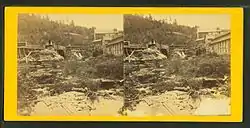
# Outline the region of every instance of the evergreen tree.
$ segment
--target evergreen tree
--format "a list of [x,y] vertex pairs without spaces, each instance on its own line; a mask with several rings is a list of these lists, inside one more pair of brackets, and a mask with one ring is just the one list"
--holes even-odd
[[[125,40],[129,40],[132,43],[140,45],[144,45],[150,41],[151,39],[155,39],[159,43],[164,45],[177,44],[184,44],[187,42],[193,42],[196,38],[196,36],[197,28],[188,26],[180,25],[179,26],[176,19],[172,25],[170,21],[166,20],[168,19],[162,20],[153,20],[152,16],[151,15],[145,16],[137,15],[128,14],[124,15],[124,28]],[[176,32],[181,33],[183,34],[175,34]],[[182,35],[187,35],[185,36]]]
[[[64,21],[53,21],[49,19],[48,14],[43,17],[39,16],[41,15],[29,14],[19,14],[18,17],[18,41],[24,42],[28,42],[30,44],[42,45],[48,42],[48,40],[53,40],[51,41],[56,42],[60,45],[68,45],[69,43],[73,44],[76,43],[78,44],[82,42],[85,38],[90,37],[94,34],[93,33],[91,29],[85,27],[77,26],[75,24],[73,20],[72,19],[70,24],[65,24]],[[80,35],[82,36],[74,36],[67,34],[70,33],[76,33]],[[71,40],[71,38],[80,38],[75,40]]]

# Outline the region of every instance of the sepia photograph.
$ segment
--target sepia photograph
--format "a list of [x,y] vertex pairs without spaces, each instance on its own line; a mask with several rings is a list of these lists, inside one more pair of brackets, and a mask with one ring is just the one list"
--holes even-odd
[[122,89],[123,77],[123,14],[43,14],[19,14],[18,17],[18,101],[18,115],[27,116],[75,116],[79,115],[84,116],[112,116],[117,115],[117,111],[122,107],[123,99],[122,101],[123,93]]
[[141,116],[161,116],[184,115],[213,115],[219,116],[231,114],[230,99],[231,88],[230,75],[230,15],[215,15],[203,14],[198,15],[178,14],[174,15],[154,14],[126,14],[124,17],[124,47],[124,105],[121,111],[122,115]]
[[202,14],[198,15],[180,14],[118,14],[36,14],[20,13],[18,16],[18,79],[17,90],[18,97],[17,108],[18,115],[25,116],[125,116],[161,116],[184,115],[230,115],[231,106],[230,103],[231,86],[230,77],[230,46],[231,40],[230,31],[230,15]]
[[239,8],[193,8],[189,7],[177,8],[120,8],[106,7],[102,8],[66,7],[10,7],[5,9],[4,68],[4,121],[149,121],[226,122],[230,121],[237,122],[242,122],[243,104],[243,10]]

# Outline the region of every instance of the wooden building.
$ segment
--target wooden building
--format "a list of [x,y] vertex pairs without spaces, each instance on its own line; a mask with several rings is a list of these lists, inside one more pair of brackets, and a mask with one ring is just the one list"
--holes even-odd
[[215,37],[209,44],[209,46],[212,52],[214,52],[218,54],[230,54],[230,45],[231,39],[230,35],[231,36],[230,32],[226,32],[228,33],[224,33]]
[[123,48],[124,38],[123,40],[124,36],[122,35],[120,36],[119,36],[115,38],[104,44],[104,53],[107,54],[112,54],[118,56],[122,56],[123,54]]

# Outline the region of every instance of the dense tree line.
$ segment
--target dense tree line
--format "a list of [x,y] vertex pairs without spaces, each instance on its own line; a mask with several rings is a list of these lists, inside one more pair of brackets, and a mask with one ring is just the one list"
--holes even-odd
[[[162,44],[169,44],[167,45],[176,44],[183,44],[191,42],[195,40],[196,38],[197,27],[191,27],[182,25],[178,25],[177,21],[175,19],[173,23],[168,23],[168,21],[164,20],[157,20],[153,19],[151,15],[147,16],[143,15],[131,14],[127,14],[125,15],[124,16],[124,27],[125,39],[131,41],[131,43],[135,43],[139,44],[144,45],[150,41],[150,40],[154,39],[158,42]],[[178,34],[175,33],[180,33]]]
[[[73,21],[73,20],[68,24],[64,23],[64,21],[54,21],[50,20],[48,16],[46,16],[42,17],[41,15],[29,14],[19,14],[18,17],[18,41],[25,41],[31,44],[43,44],[51,40],[61,45],[67,45],[70,43],[76,43],[78,44],[83,42],[83,40],[89,41],[87,40],[89,39],[90,41],[93,37],[93,29],[95,28],[88,28],[80,26],[76,26]],[[70,34],[68,33],[78,33],[76,34]]]

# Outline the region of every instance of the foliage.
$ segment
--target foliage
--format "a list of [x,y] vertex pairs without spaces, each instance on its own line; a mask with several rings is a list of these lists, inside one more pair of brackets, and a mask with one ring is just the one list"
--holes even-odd
[[231,97],[231,85],[230,81],[227,85],[225,95],[229,97]]
[[82,61],[67,61],[65,64],[64,71],[66,75],[77,75],[78,77],[96,78],[118,79],[122,79],[123,77],[123,64],[122,57],[118,57],[111,55],[100,55],[100,56],[89,58],[88,60]]
[[[176,44],[184,44],[188,43],[196,38],[196,33],[197,29],[196,27],[192,27],[180,25],[179,26],[176,20],[174,23],[168,23],[168,21],[164,20],[157,20],[153,19],[149,14],[148,18],[147,16],[137,15],[127,14],[125,15],[124,16],[124,27],[125,39],[131,41],[132,43],[136,43],[139,45],[144,45],[153,39],[155,39],[161,44],[169,44],[167,45]],[[172,33],[177,32],[182,33],[188,36],[188,37],[183,36],[183,35],[174,34]]]
[[170,91],[174,89],[174,87],[178,86],[176,82],[174,81],[160,81],[162,82],[157,82],[157,83],[155,86],[154,85],[152,90],[154,95],[155,94],[164,93],[166,91]]
[[[90,39],[90,41],[93,37],[93,28],[88,28],[74,25],[73,21],[69,24],[64,23],[64,21],[54,21],[50,20],[48,16],[42,17],[41,15],[29,14],[19,14],[18,17],[18,41],[25,41],[31,44],[44,44],[48,42],[50,40],[59,44],[65,46],[69,44],[69,42],[72,44],[79,44],[83,42],[83,40]],[[76,35],[71,35],[68,33],[76,33]]]
[[224,56],[217,56],[211,57],[201,56],[198,64],[198,68],[199,68],[197,72],[197,76],[203,76],[220,77],[224,78],[224,75],[230,75],[230,57],[226,55]]
[[164,63],[165,68],[166,66],[166,71],[168,75],[173,75],[171,74],[178,75],[188,77],[214,77],[214,78],[218,77],[223,78],[224,76],[225,75],[230,76],[230,57],[227,55],[226,55],[221,56],[209,54],[211,55],[207,55],[199,56],[195,58],[188,60],[166,60]]
[[[32,90],[33,88],[34,90],[35,86],[34,80],[31,79],[27,80],[27,74],[30,70],[31,69],[26,67],[21,69],[18,70],[17,88],[18,86],[17,97],[18,102],[17,107],[20,112],[23,111],[27,111],[29,112],[24,114],[30,114],[32,105],[31,107],[30,105],[33,104],[31,103],[37,99],[37,95],[38,95],[36,91]],[[19,113],[22,114],[24,113]]]
[[67,75],[75,74],[78,67],[79,63],[78,61],[66,61],[64,65],[64,73],[67,77]]
[[123,77],[123,63],[122,58],[113,58],[115,59],[110,59],[106,60],[101,63],[96,65],[97,70],[100,77],[105,77],[111,79],[122,79]]

